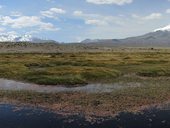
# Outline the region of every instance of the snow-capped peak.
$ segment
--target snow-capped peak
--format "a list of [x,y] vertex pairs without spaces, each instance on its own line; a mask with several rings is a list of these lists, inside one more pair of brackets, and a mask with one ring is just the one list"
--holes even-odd
[[35,40],[33,39],[37,39],[39,38],[35,38],[30,35],[24,35],[20,36],[15,34],[4,34],[0,35],[0,42],[20,42],[24,41],[25,42],[31,42]]
[[160,28],[159,28],[155,30],[154,31],[154,32],[161,31],[170,31],[170,25],[167,25],[167,26]]

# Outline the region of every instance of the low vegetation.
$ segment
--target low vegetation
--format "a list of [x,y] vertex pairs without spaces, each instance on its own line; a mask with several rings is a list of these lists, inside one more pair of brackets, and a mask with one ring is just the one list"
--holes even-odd
[[170,59],[169,61],[170,56],[169,52],[155,52],[151,51],[152,52],[109,52],[87,53],[54,53],[40,54],[36,53],[32,54],[31,53],[27,54],[14,53],[8,54],[0,54],[0,77],[4,78],[17,80],[39,84],[48,85],[56,85],[75,86],[79,86],[84,85],[88,83],[111,83],[123,76],[129,74],[136,74],[137,76],[150,77],[166,76],[170,76],[170,69],[169,71]]
[[141,107],[156,104],[158,105],[166,102],[169,101],[170,93],[170,87],[169,85],[170,79],[167,79],[161,78],[159,79],[151,79],[153,80],[147,79],[146,82],[147,84],[141,87],[132,88],[128,88],[121,90],[117,90],[110,93],[90,93],[88,94],[79,92],[55,93],[42,93],[27,91],[0,91],[0,99],[1,101],[19,103],[30,104],[36,106],[43,106],[56,111],[60,111],[60,110],[72,113],[83,112],[83,113],[88,115],[105,116],[110,116],[123,111],[133,111],[140,110]]
[[55,110],[64,110],[89,113],[104,115],[114,114],[117,112],[127,110],[132,110],[147,105],[163,103],[169,100],[170,96],[170,71],[169,67],[170,63],[170,51],[166,50],[148,51],[142,51],[144,52],[133,50],[135,51],[116,51],[89,53],[85,52],[77,53],[48,53],[44,54],[36,53],[22,53],[0,54],[0,77],[10,79],[46,85],[64,85],[68,87],[78,86],[82,86],[89,83],[106,83],[123,82],[132,83],[136,82],[141,84],[141,86],[121,89],[116,90],[110,93],[83,93],[79,92],[61,93],[43,93],[24,91],[0,91],[0,99],[10,101],[18,101],[22,103],[28,103],[36,105],[46,105]]

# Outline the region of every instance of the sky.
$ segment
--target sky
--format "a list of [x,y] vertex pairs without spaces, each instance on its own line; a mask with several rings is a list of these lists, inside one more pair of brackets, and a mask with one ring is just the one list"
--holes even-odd
[[61,42],[74,42],[81,41],[85,39],[116,39],[123,38],[140,35],[153,31],[156,29],[170,25],[170,0],[0,0],[0,34],[10,34],[23,35],[27,34],[44,39],[50,39],[55,40]]

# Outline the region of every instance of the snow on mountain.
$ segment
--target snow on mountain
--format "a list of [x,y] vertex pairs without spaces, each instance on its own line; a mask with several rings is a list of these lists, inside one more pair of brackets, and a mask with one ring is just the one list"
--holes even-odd
[[30,35],[25,35],[21,36],[12,34],[4,34],[0,35],[0,42],[38,42],[45,41],[39,38],[33,37]]
[[159,31],[170,31],[170,25],[167,25],[167,26],[160,28],[159,28],[155,30],[154,31],[154,32]]

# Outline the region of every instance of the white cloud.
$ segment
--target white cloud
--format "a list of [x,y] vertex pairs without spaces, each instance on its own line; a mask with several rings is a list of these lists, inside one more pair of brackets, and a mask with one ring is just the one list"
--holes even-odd
[[101,18],[101,15],[97,14],[93,14],[85,13],[81,11],[74,11],[73,14],[75,16],[86,21],[87,20],[96,20]]
[[6,29],[4,28],[0,28],[0,32],[4,32]]
[[54,31],[56,31],[61,30],[59,28],[55,28],[53,24],[49,23],[47,23],[41,22],[40,25],[40,30]]
[[86,0],[87,2],[95,4],[100,4],[98,5],[103,4],[112,4],[121,5],[128,4],[133,2],[133,0]]
[[15,31],[9,31],[3,34],[7,35],[17,35],[19,34]]
[[50,8],[49,10],[43,11],[40,12],[42,16],[46,17],[51,18],[57,19],[57,14],[65,14],[66,12],[66,11],[60,8]]
[[134,14],[132,14],[132,17],[140,20],[152,20],[161,19],[162,15],[161,13],[152,13],[152,14],[145,16],[141,16]]
[[121,19],[118,17],[110,16],[106,16],[98,14],[92,14],[84,13],[81,11],[74,11],[73,14],[75,16],[85,21],[83,22],[88,25],[104,26],[110,25],[110,24],[114,25],[112,24],[122,25],[123,23],[122,19]]
[[170,13],[170,9],[168,9],[167,8],[166,13]]
[[161,13],[153,13],[149,15],[144,17],[145,20],[150,20],[159,19],[163,16],[162,15]]
[[94,25],[107,25],[107,22],[99,20],[92,19],[94,20],[87,20],[86,19],[85,24]]
[[55,31],[59,29],[54,27],[56,26],[52,25],[54,24],[43,22],[39,17],[35,16],[22,16],[14,18],[13,18],[9,16],[2,16],[0,19],[0,21],[1,25],[6,26],[7,26],[7,25],[12,27],[13,28],[22,28],[33,27],[37,27],[42,30],[44,30]]
[[75,11],[74,10],[73,15],[78,16],[82,16],[83,14],[83,12],[81,11]]

